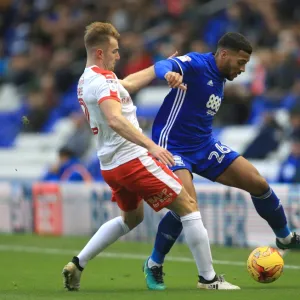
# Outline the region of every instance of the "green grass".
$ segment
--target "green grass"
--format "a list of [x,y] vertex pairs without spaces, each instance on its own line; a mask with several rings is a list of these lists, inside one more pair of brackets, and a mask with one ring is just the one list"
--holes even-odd
[[[250,278],[244,266],[222,265],[215,265],[216,272],[225,273],[227,280],[242,287],[242,291],[200,291],[195,288],[197,281],[197,273],[195,265],[190,262],[184,262],[166,261],[165,266],[166,275],[165,280],[168,290],[160,292],[147,291],[142,271],[143,259],[108,258],[104,257],[97,258],[90,262],[82,277],[81,292],[68,292],[63,289],[61,273],[62,268],[70,259],[72,250],[82,249],[88,238],[61,237],[43,237],[23,235],[0,235],[0,300],[31,300],[81,299],[96,300],[115,299],[121,300],[166,299],[170,300],[177,299],[233,299],[278,299],[287,298],[294,299],[300,296],[299,274],[300,270],[286,269],[283,275],[277,282],[270,284],[258,284]],[[251,249],[242,249],[218,247],[212,247],[214,260],[239,261],[245,262]],[[151,244],[119,242],[109,248],[107,252],[147,255],[151,250]],[[191,258],[189,251],[185,245],[176,245],[170,254],[174,257],[184,257]],[[289,265],[300,265],[299,258],[300,252],[290,252],[285,257],[285,263]],[[62,253],[37,253],[40,248],[49,248],[64,249]],[[12,247],[22,246],[26,249],[35,249],[36,253],[30,253]],[[11,245],[11,250],[3,250],[3,245]]]

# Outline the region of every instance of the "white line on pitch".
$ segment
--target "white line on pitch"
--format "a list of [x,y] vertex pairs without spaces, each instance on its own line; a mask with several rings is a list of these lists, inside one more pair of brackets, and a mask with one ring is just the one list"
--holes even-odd
[[[5,251],[22,252],[43,254],[60,255],[74,255],[78,254],[81,250],[70,250],[54,248],[47,248],[28,246],[15,245],[11,245],[7,244],[8,245],[0,245],[0,251]],[[147,255],[127,253],[121,252],[120,253],[114,252],[104,252],[99,255],[100,257],[113,258],[127,259],[140,260],[144,260],[148,257]],[[240,261],[218,260],[213,260],[213,264],[226,265],[241,266],[245,267],[247,263]],[[179,262],[195,262],[192,258],[181,257],[171,256],[166,256],[166,260],[170,261]],[[294,265],[284,265],[285,269],[294,269],[299,270],[300,266]]]

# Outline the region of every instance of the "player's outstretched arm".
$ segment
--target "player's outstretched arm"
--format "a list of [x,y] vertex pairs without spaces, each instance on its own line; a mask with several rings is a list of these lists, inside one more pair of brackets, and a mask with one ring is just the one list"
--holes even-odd
[[153,141],[143,134],[136,128],[122,115],[121,110],[121,104],[113,99],[109,99],[100,103],[100,108],[105,116],[110,127],[121,136],[126,139],[130,141],[147,149],[152,155],[158,159],[163,163],[171,166],[175,165],[173,157],[171,153],[165,149],[156,145]]
[[[129,93],[133,93],[136,92],[142,88],[146,86],[158,76],[155,72],[155,65],[154,65],[138,72],[129,75],[122,80],[119,80],[122,85],[126,88]],[[169,57],[167,58],[171,58],[177,56],[178,52],[177,51]],[[182,80],[181,81],[178,87],[182,88],[181,84]],[[175,85],[174,80],[171,84]],[[172,65],[171,67],[170,71],[171,69],[172,71]]]
[[129,93],[133,93],[148,85],[151,81],[155,79],[156,76],[154,70],[154,66],[151,66],[141,71],[131,74],[123,79],[124,80],[119,80],[120,82]]

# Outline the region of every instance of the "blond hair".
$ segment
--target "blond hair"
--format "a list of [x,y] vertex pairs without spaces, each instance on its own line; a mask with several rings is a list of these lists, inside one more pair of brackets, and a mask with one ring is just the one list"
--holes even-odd
[[113,25],[109,23],[97,22],[93,22],[87,26],[85,31],[84,40],[85,46],[87,50],[94,47],[101,45],[108,42],[109,41],[109,37],[112,37],[118,40],[120,36],[119,32],[116,29]]

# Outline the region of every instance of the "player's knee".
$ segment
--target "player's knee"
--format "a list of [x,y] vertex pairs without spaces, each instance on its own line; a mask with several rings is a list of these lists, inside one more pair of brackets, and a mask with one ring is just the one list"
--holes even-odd
[[261,196],[262,194],[266,193],[269,187],[269,185],[265,178],[263,177],[258,173],[254,175],[252,180],[251,189],[249,192],[253,195],[257,196]]
[[187,208],[189,211],[191,213],[199,210],[198,207],[197,200],[195,199],[190,196],[189,196],[187,201],[186,202],[188,203],[188,207]]
[[181,213],[177,213],[181,216],[183,216],[199,210],[198,207],[196,199],[193,198],[187,194],[182,200],[179,208],[179,212]]
[[137,226],[143,221],[144,217],[144,215],[139,213],[140,214],[132,214],[123,216],[124,220],[124,222],[128,227],[131,230],[135,228]]
[[170,204],[166,207],[171,210],[180,216],[183,216],[188,214],[200,210],[198,209],[197,200],[191,197],[183,187],[180,193],[176,199]]

